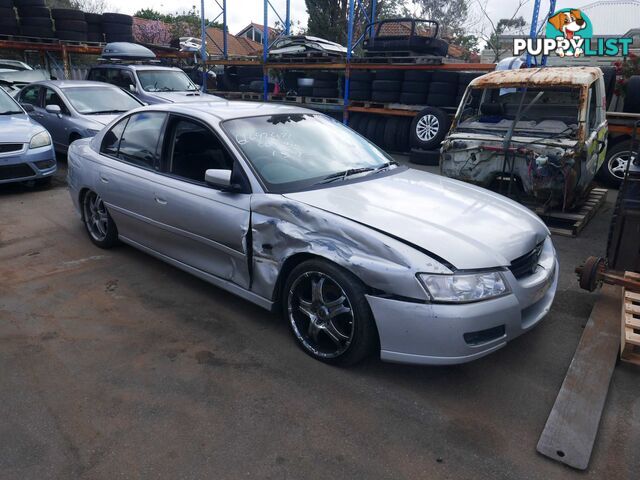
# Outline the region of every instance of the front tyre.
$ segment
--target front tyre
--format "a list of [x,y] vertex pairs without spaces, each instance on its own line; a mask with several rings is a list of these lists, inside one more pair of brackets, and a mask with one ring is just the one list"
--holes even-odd
[[299,346],[308,354],[317,360],[336,365],[352,365],[366,358],[377,347],[377,332],[371,311],[365,297],[365,287],[357,278],[350,273],[326,261],[320,260],[310,260],[299,264],[290,274],[283,289],[283,303],[284,315]]
[[82,203],[82,218],[86,229],[90,239],[94,244],[101,248],[109,248],[113,246],[117,243],[118,234],[116,225],[109,214],[103,201],[99,195],[93,191],[89,191],[83,196]]

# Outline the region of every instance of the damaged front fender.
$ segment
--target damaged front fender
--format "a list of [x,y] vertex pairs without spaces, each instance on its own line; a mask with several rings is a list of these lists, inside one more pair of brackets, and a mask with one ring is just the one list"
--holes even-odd
[[428,297],[416,278],[418,272],[452,273],[447,267],[416,248],[383,233],[345,218],[276,194],[253,196],[251,208],[252,278],[252,291],[262,297],[276,300],[278,293],[276,289],[282,268],[288,258],[300,254],[310,254],[330,261],[346,269],[355,275],[374,292],[384,295],[405,297],[426,301]]

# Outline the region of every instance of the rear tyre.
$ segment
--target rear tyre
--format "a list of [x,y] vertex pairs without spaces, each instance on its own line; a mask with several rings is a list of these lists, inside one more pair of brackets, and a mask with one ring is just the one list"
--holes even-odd
[[449,116],[445,112],[440,109],[431,107],[426,107],[415,116],[411,124],[411,144],[416,147],[425,150],[437,149],[448,131],[450,124]]
[[425,150],[412,148],[410,153],[409,158],[410,163],[421,165],[426,165],[435,166],[439,165],[440,154],[440,150]]
[[89,191],[82,197],[82,218],[89,237],[92,242],[99,247],[107,249],[113,247],[117,242],[118,234],[116,225],[109,214],[103,201],[99,195],[93,191]]
[[607,151],[607,153],[605,161],[598,172],[601,179],[612,187],[619,187],[623,179],[626,170],[627,164],[631,156],[631,141],[625,141],[615,145]]
[[288,277],[282,293],[283,314],[298,345],[310,356],[325,363],[344,366],[352,365],[362,360],[373,352],[378,342],[374,319],[365,297],[366,291],[365,287],[359,279],[349,272],[329,262],[320,259],[306,261],[295,267]]

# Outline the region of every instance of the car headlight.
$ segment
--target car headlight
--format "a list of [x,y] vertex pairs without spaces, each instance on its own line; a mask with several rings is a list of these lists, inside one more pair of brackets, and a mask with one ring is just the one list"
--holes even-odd
[[418,274],[419,279],[434,302],[452,302],[457,303],[472,302],[497,297],[508,293],[509,289],[503,275],[499,272],[485,272],[481,273],[469,273],[448,275]]
[[41,131],[33,136],[30,141],[29,147],[30,149],[43,147],[51,144],[51,137],[47,131]]
[[100,132],[100,130],[98,129],[93,129],[89,128],[85,131],[87,132],[87,136],[92,137],[96,135],[96,134]]

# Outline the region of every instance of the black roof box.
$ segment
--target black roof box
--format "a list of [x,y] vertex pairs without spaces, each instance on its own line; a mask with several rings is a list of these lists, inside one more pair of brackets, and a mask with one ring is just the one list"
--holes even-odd
[[105,59],[134,59],[138,60],[149,59],[155,59],[156,55],[149,49],[141,45],[125,42],[113,42],[105,45],[103,49],[101,57]]

